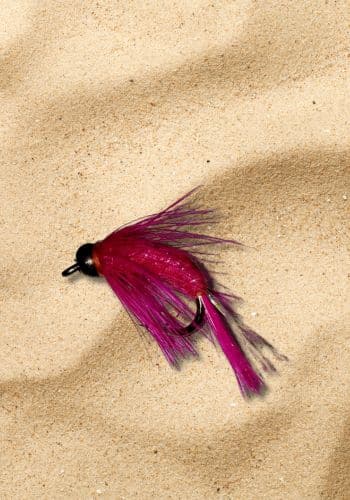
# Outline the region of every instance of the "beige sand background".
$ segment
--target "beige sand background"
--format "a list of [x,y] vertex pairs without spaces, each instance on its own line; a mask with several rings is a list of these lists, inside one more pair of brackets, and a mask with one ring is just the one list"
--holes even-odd
[[[88,498],[350,499],[350,381],[349,232],[350,174],[349,38],[350,10],[348,0],[268,1],[237,0],[119,1],[4,0],[0,2],[1,98],[1,317],[0,321],[1,499]],[[160,209],[199,183],[204,185],[198,197],[202,204],[221,208],[224,217],[215,234],[234,236],[252,248],[222,252],[224,283],[246,299],[240,310],[250,324],[291,358],[289,364],[278,364],[280,375],[270,380],[271,391],[264,400],[247,403],[241,399],[232,372],[220,352],[206,341],[200,342],[201,361],[185,362],[180,372],[171,371],[155,345],[141,337],[106,284],[84,278],[64,280],[59,273],[71,262],[78,245],[98,239],[125,222]]]

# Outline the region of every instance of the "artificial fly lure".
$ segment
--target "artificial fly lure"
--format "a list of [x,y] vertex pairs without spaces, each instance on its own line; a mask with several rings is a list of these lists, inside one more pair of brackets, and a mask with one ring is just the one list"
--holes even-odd
[[[247,397],[264,393],[266,388],[261,372],[274,372],[275,368],[262,352],[262,347],[268,347],[276,356],[281,357],[271,344],[244,324],[234,307],[238,296],[219,291],[211,274],[205,266],[205,253],[198,249],[204,246],[218,244],[238,244],[238,242],[206,235],[192,230],[204,224],[215,222],[213,209],[196,209],[188,200],[193,190],[162,211],[120,228],[101,241],[82,245],[76,252],[76,262],[61,273],[64,277],[78,271],[90,276],[103,276],[107,281],[125,308],[151,335],[159,345],[169,363],[177,367],[181,358],[197,354],[193,334],[200,331],[212,340],[216,339],[234,371],[242,394]],[[195,302],[196,312],[192,310],[191,304]]]

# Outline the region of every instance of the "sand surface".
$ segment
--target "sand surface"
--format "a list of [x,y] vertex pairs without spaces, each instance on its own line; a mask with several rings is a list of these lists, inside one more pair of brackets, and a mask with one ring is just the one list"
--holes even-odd
[[[73,498],[278,499],[350,499],[350,351],[349,256],[350,158],[349,39],[350,11],[348,0],[269,1],[100,1],[4,0],[0,2],[1,161],[0,238],[1,270],[0,365],[1,417],[1,499]],[[278,363],[279,375],[268,380],[271,390],[264,400],[247,403],[241,398],[231,370],[221,353],[206,341],[200,342],[201,360],[185,362],[180,373],[169,368],[156,345],[139,335],[107,284],[83,277],[67,281],[59,273],[71,262],[76,248],[84,242],[97,240],[128,221],[160,209],[200,183],[199,202],[222,210],[223,218],[215,233],[245,242],[250,248],[220,252],[225,284],[246,299],[240,310],[248,322],[290,358],[289,363]]]

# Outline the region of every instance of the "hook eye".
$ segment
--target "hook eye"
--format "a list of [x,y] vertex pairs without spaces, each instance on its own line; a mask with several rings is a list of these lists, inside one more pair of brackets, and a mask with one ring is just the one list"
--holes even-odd
[[78,263],[76,263],[66,269],[62,272],[62,276],[66,277],[72,274],[80,269],[80,267]]

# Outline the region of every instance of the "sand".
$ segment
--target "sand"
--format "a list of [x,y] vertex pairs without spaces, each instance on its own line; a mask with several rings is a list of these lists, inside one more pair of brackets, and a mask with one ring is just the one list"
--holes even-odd
[[[1,429],[1,499],[63,498],[284,499],[350,499],[349,467],[350,341],[349,266],[350,163],[349,34],[350,11],[348,1],[205,1],[149,2],[4,0],[1,4],[1,216],[1,327],[0,331]],[[210,231],[245,242],[246,250],[227,249],[219,254],[224,283],[246,300],[239,310],[248,322],[289,357],[289,363],[276,363],[280,374],[269,379],[270,391],[266,398],[248,403],[241,398],[231,370],[223,355],[207,341],[200,342],[201,360],[186,361],[179,372],[170,369],[155,344],[139,334],[106,283],[87,278],[63,279],[60,271],[69,265],[79,244],[97,240],[124,223],[160,209],[198,184],[203,184],[197,200],[222,211],[223,221]]]

